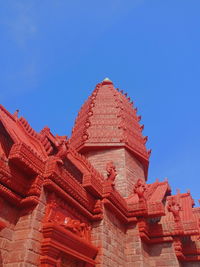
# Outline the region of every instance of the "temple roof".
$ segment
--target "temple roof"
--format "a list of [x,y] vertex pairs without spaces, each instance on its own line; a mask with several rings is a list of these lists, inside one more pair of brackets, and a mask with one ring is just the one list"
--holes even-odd
[[[165,196],[169,195],[171,193],[171,189],[169,185],[167,180],[162,182],[157,181],[151,184],[146,184],[146,189],[144,192],[144,198],[149,202],[161,202],[164,200]],[[139,202],[139,198],[137,193],[133,192],[126,200],[129,205],[131,206],[131,204],[137,203]],[[143,184],[145,184],[144,181]]]
[[48,157],[44,147],[40,141],[40,137],[38,133],[35,131],[33,129],[29,124],[26,119],[22,117],[18,119],[17,112],[13,115],[8,112],[1,104],[0,107],[0,122],[3,126],[10,136],[14,144],[15,143],[24,143],[29,147],[38,155],[40,155],[40,157],[44,158]]
[[146,148],[145,145],[147,138],[142,136],[143,126],[139,122],[142,117],[137,115],[137,109],[133,107],[133,103],[127,95],[115,88],[111,80],[107,78],[98,84],[89,98],[83,105],[77,116],[70,141],[71,141],[71,145],[79,151],[90,147],[117,147],[119,146],[127,148],[142,158],[148,161],[149,153]]

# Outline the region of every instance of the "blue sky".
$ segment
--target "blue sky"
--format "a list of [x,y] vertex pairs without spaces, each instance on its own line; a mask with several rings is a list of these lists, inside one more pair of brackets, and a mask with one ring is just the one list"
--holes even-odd
[[200,147],[200,126],[199,122],[200,110],[199,100],[200,96],[200,0],[166,0],[103,0],[99,1],[89,0],[1,0],[0,5],[0,102],[11,112],[20,109],[20,115],[25,117],[38,132],[47,124],[54,134],[65,135],[70,135],[72,126],[77,113],[84,101],[90,94],[97,83],[108,77],[114,82],[115,86],[127,92],[134,102],[145,126],[144,135],[149,135],[148,148],[152,148],[149,173],[149,182],[153,182],[157,178],[162,179],[168,177],[174,193],[178,187],[183,193],[189,188],[195,200],[199,199]]

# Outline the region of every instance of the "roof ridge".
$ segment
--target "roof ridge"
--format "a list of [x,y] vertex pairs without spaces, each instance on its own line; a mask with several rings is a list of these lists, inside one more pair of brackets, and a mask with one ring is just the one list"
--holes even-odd
[[6,109],[1,103],[0,105],[0,109],[8,116],[14,121],[16,121],[16,118],[7,110]]

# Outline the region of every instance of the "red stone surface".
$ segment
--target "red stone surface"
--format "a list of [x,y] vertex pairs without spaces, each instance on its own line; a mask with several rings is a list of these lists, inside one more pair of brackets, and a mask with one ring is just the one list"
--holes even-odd
[[46,267],[90,267],[95,266],[99,267],[166,266],[200,266],[200,208],[193,208],[193,201],[189,192],[181,194],[171,195],[171,191],[168,181],[156,181],[151,184],[146,184],[150,152],[144,147],[147,139],[141,135],[143,127],[139,123],[140,119],[132,105],[127,95],[114,88],[113,83],[107,79],[97,85],[93,93],[85,103],[78,114],[71,138],[67,140],[65,136],[54,136],[46,126],[40,133],[35,132],[25,118],[18,118],[17,112],[12,115],[4,107],[0,105],[0,266],[13,267],[33,267],[37,266]]

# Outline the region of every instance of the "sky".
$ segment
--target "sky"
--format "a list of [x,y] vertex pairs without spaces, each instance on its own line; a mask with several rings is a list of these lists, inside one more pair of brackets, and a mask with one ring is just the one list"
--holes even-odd
[[173,194],[179,188],[182,194],[190,189],[196,204],[200,198],[200,138],[200,125],[199,121],[200,111],[200,0],[103,0],[99,1],[89,0],[1,0],[0,6],[0,102],[12,113],[18,108],[21,116],[25,117],[36,131],[40,131],[44,126],[48,125],[54,134],[70,136],[72,127],[76,116],[81,106],[94,89],[95,85],[107,77],[113,81],[114,85],[128,93],[138,109],[138,114],[143,116],[141,123],[145,124],[144,134],[149,136],[147,147],[152,149],[149,171],[149,183],[154,182],[157,177],[162,181],[167,177],[171,186]]

